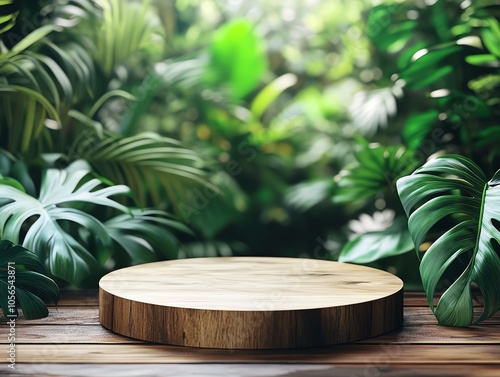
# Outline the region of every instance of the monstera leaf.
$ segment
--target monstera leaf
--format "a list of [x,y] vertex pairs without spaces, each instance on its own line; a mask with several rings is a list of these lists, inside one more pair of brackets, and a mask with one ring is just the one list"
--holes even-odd
[[[112,196],[130,193],[130,189],[123,185],[105,186],[101,180],[88,177],[90,171],[88,165],[82,161],[77,161],[64,170],[48,169],[43,172],[40,192],[37,198],[28,194],[19,182],[11,178],[0,179],[0,237],[23,246],[37,254],[41,261],[47,263],[51,274],[76,285],[92,274],[98,274],[105,263],[110,257],[128,264],[142,263],[155,260],[160,252],[166,258],[175,258],[177,254],[178,242],[171,230],[190,232],[188,228],[174,219],[166,212],[158,210],[129,208],[112,199]],[[110,209],[116,210],[120,213],[114,217],[109,216]]]
[[52,274],[65,280],[76,284],[98,267],[97,262],[84,243],[68,230],[72,227],[83,227],[97,236],[101,242],[106,243],[112,242],[109,233],[105,227],[98,219],[87,212],[78,207],[82,205],[112,207],[126,213],[129,209],[108,197],[115,195],[128,193],[129,189],[125,186],[114,186],[96,189],[103,184],[99,179],[82,180],[90,172],[84,168],[78,168],[65,170],[50,169],[43,172],[40,194],[38,198],[29,195],[23,191],[23,187],[12,180],[4,179],[0,181],[0,198],[2,198],[0,210],[0,237],[16,244],[22,242],[23,247],[36,253],[42,261],[48,260],[48,265]]
[[[44,269],[43,265],[37,256],[29,250],[5,240],[0,240],[0,306],[5,316],[18,316],[17,306],[21,306],[25,319],[35,319],[45,317],[49,314],[44,300],[57,302],[59,295],[58,287],[54,281],[48,277],[44,275]],[[10,280],[15,288],[15,295],[16,305],[9,307],[9,297],[12,290]],[[8,276],[14,276],[9,279]]]
[[[416,249],[426,240],[429,232],[438,223],[443,224],[443,220],[453,220],[453,225],[436,240],[432,244],[423,256],[420,267],[422,280],[429,304],[433,310],[439,323],[443,325],[465,326],[480,322],[489,317],[500,309],[500,291],[498,287],[500,280],[500,258],[498,254],[500,238],[499,224],[500,216],[500,170],[488,181],[481,170],[469,159],[456,155],[440,156],[430,161],[409,176],[398,179],[397,186],[399,195],[409,219],[408,226]],[[480,287],[484,300],[483,314],[478,318],[474,319],[473,300],[471,286],[474,283]],[[433,296],[439,282],[446,282],[450,272],[460,267],[458,275],[441,296],[436,308],[433,307]]]

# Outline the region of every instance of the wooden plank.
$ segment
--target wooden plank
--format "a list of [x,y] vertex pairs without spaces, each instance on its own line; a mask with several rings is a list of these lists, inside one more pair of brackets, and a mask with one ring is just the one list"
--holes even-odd
[[[105,344],[109,343],[120,344],[143,343],[144,342],[116,334],[104,328],[99,325],[82,325],[78,326],[72,325],[61,325],[57,326],[51,325],[24,326],[16,325],[16,344]],[[0,339],[0,344],[8,344],[9,342],[6,336]]]
[[392,274],[369,267],[331,261],[296,258],[254,257],[219,257],[215,258],[193,258],[142,264],[111,272],[99,281],[100,321],[105,327],[120,334],[142,340],[175,345],[213,348],[264,349],[313,347],[350,342],[382,334],[397,327],[402,323],[403,303],[403,282]]
[[99,306],[98,297],[98,289],[78,290],[70,289],[60,289],[60,298],[58,304],[51,303],[47,303],[49,310],[52,308],[70,306],[82,307],[85,306]]
[[[477,326],[469,328],[452,328],[448,327],[412,325],[406,324],[401,328],[381,336],[368,339],[355,344],[385,344],[389,343],[398,344],[500,344],[500,325]],[[141,341],[116,334],[99,325],[81,325],[77,326],[69,324],[67,325],[56,325],[16,326],[16,343],[21,344],[41,344],[45,343],[66,344],[105,344],[109,343],[122,344],[144,343]],[[8,344],[7,336],[0,338],[0,344]]]
[[[404,323],[414,325],[418,324],[423,325],[436,325],[437,321],[435,317],[430,308],[414,307],[404,307]],[[480,326],[493,325],[500,325],[500,312],[497,312],[496,314],[481,323]],[[475,316],[479,317],[482,312],[482,308],[476,308],[475,312]]]
[[[66,307],[50,308],[49,316],[44,318],[33,320],[26,320],[21,317],[16,320],[18,326],[54,325],[100,325],[98,315],[99,310],[97,306],[84,306],[82,307]],[[2,317],[0,320],[0,324],[8,322],[8,319]]]
[[[64,307],[51,308],[50,315],[45,318],[34,320],[26,320],[20,317],[17,321],[19,326],[23,326],[38,325],[42,324],[47,325],[95,325],[99,324],[99,311],[97,306],[85,306],[81,307],[63,306]],[[404,307],[404,323],[408,325],[433,325],[437,324],[436,319],[430,309],[426,307]],[[481,323],[481,326],[488,325],[500,325],[500,311],[487,320]],[[7,322],[7,319],[2,317],[0,320],[0,324]],[[480,313],[479,309],[476,314]]]
[[358,366],[346,365],[278,364],[255,364],[251,366],[244,364],[171,364],[167,366],[163,364],[111,365],[74,364],[24,364],[18,366],[14,374],[0,367],[0,375],[8,375],[12,377],[30,376],[45,377],[93,377],[97,376],[116,377],[133,377],[137,376],[162,377],[196,376],[211,377],[229,376],[234,377],[323,377],[327,376],[344,377],[366,377],[383,375],[385,377],[434,377],[438,376],[451,377],[498,377],[498,366],[484,365],[462,365],[458,368],[452,366],[422,365],[413,365],[397,366],[377,364],[366,364]]
[[[424,292],[408,291],[404,291],[404,307],[428,307],[427,299]],[[482,306],[482,298],[479,291],[472,292],[474,298],[473,305],[474,307],[478,307]],[[434,305],[438,305],[437,304],[439,300],[440,294],[436,294],[433,301]]]
[[377,363],[386,365],[407,364],[440,364],[449,365],[472,364],[485,364],[500,365],[500,345],[487,345],[483,344],[471,345],[466,344],[462,345],[404,345],[394,344],[378,345],[356,344],[341,345],[324,348],[315,348],[299,350],[243,350],[199,349],[150,344],[113,344],[109,345],[95,344],[18,344],[17,349],[17,360],[18,364],[27,363],[87,363],[91,364],[110,363],[130,364],[165,363],[290,363],[333,364],[337,363],[346,364],[370,364]]

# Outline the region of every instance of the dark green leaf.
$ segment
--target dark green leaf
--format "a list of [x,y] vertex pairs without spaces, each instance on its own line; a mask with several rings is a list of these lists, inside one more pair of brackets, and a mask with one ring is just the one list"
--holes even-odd
[[478,147],[482,147],[490,145],[497,145],[500,141],[500,124],[495,126],[491,126],[483,130],[476,132],[472,137],[474,144]]
[[453,67],[448,65],[448,66],[441,67],[425,76],[425,77],[418,80],[413,80],[407,83],[407,88],[415,90],[418,90],[430,85],[445,77],[454,71]]
[[436,66],[440,61],[461,50],[461,46],[453,45],[451,46],[447,46],[443,48],[437,48],[426,50],[422,50],[422,52],[417,52],[418,56],[405,70],[401,72],[401,78],[408,82],[413,82],[421,80],[429,75],[434,73]]
[[[0,303],[4,316],[13,315],[17,315],[17,307],[20,306],[26,319],[35,319],[44,317],[49,314],[44,301],[50,301],[57,303],[59,296],[58,288],[55,282],[51,279],[44,275],[44,267],[36,255],[30,251],[20,246],[14,245],[10,241],[0,240]],[[15,288],[16,310],[10,310],[8,305],[9,291],[12,287],[9,284],[8,276],[14,276],[13,284]]]
[[439,111],[435,110],[429,110],[422,113],[418,113],[410,116],[407,120],[404,125],[403,133],[403,137],[410,150],[414,150],[417,149],[433,127],[438,119]]
[[[426,240],[430,230],[443,219],[456,219],[454,223],[436,240],[425,253],[420,266],[420,272],[429,303],[433,309],[433,299],[436,287],[450,267],[460,261],[464,263],[460,275],[446,290],[441,297],[435,310],[435,315],[441,325],[466,326],[483,321],[500,309],[500,291],[497,286],[500,279],[500,258],[494,247],[500,240],[500,232],[493,223],[500,220],[500,212],[498,204],[500,197],[500,186],[496,186],[498,174],[488,183],[482,171],[469,159],[456,155],[436,157],[417,170],[412,175],[398,179],[397,188],[404,208],[409,217],[408,226],[416,249]],[[474,320],[471,287],[472,282],[480,287],[484,300],[483,313],[478,319]]]

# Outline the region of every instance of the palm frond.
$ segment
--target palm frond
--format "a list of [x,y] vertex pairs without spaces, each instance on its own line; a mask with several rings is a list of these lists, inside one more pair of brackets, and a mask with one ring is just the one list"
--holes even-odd
[[158,32],[160,23],[155,24],[149,14],[150,9],[148,0],[144,0],[140,4],[133,2],[126,2],[118,0],[105,0],[101,2],[103,10],[103,23],[101,28],[95,30],[94,40],[97,48],[97,54],[96,58],[105,74],[109,76],[118,65],[123,63],[130,55],[149,45],[154,40],[153,36]]
[[[0,240],[0,303],[4,316],[18,316],[17,306],[21,306],[25,319],[35,319],[45,317],[49,314],[44,300],[51,301],[57,303],[59,297],[59,293],[57,285],[52,279],[44,275],[44,269],[43,265],[37,256],[29,250],[5,240]],[[9,304],[9,298],[16,302],[12,308]]]
[[160,136],[154,133],[145,133],[126,138],[116,137],[107,137],[103,139],[87,138],[75,141],[70,158],[82,158],[89,162],[96,172],[117,184],[125,184],[129,186],[141,205],[147,204],[149,195],[157,206],[167,201],[177,209],[180,204],[189,202],[189,191],[196,186],[207,186],[217,190],[207,179],[207,175],[201,168],[204,162],[192,151],[182,147],[178,141]]
[[4,0],[0,2],[0,35],[10,30],[15,25],[17,17],[19,14],[19,9],[17,9],[14,3],[14,0]]
[[402,147],[383,147],[377,144],[365,144],[364,148],[355,155],[358,164],[350,170],[341,171],[335,178],[338,187],[334,194],[333,201],[336,203],[342,203],[353,202],[365,199],[380,192],[395,190],[396,180],[414,170],[418,163],[414,153]]

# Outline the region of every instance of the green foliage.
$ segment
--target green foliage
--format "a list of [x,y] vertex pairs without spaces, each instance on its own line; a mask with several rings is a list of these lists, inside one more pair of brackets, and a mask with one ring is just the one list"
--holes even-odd
[[[166,252],[176,248],[170,232],[164,232],[162,237],[155,234],[159,226],[144,227],[145,218],[139,211],[139,222],[128,208],[110,198],[110,196],[129,193],[129,188],[118,185],[101,188],[102,182],[97,179],[83,180],[89,173],[88,169],[73,165],[64,170],[50,169],[43,171],[40,193],[37,199],[25,193],[20,185],[8,180],[0,181],[0,197],[5,198],[0,209],[0,236],[15,243],[20,243],[29,250],[33,250],[42,261],[46,260],[51,274],[66,281],[77,284],[100,269],[88,241],[78,236],[83,229],[92,235],[93,244],[105,248],[110,248],[113,241],[121,245],[125,251],[129,253],[132,262],[150,261],[154,259],[153,249],[147,239],[152,236],[156,245],[162,244]],[[89,209],[95,206],[114,209],[129,215],[125,218],[121,217],[104,223],[90,213]],[[151,220],[160,224],[166,221],[161,219],[162,212],[150,213],[161,216],[156,220],[153,215]],[[150,258],[144,258],[145,250],[151,254]],[[126,231],[128,236],[124,238],[122,233]],[[174,223],[170,220],[167,225]]]
[[[56,283],[51,279],[45,275],[45,271],[43,265],[35,254],[21,246],[15,245],[6,240],[0,240],[0,303],[4,316],[9,316],[18,315],[17,307],[21,307],[23,314],[26,319],[35,319],[45,317],[49,314],[44,300],[51,301],[57,303],[59,296],[59,291]],[[9,301],[11,297],[15,298],[14,312],[9,310]]]
[[415,150],[419,148],[437,121],[438,121],[439,111],[435,109],[432,109],[427,111],[409,116],[406,121],[404,125],[403,132],[403,138],[407,145],[410,150]]
[[383,230],[377,231],[370,231],[356,237],[345,245],[340,254],[338,260],[342,262],[353,262],[363,264],[372,262],[380,259],[403,254],[413,249],[413,243],[408,231],[406,218],[397,217],[390,226]]
[[155,25],[154,19],[147,14],[150,12],[150,0],[144,0],[139,3],[133,2],[123,5],[123,1],[117,0],[105,0],[100,2],[103,9],[103,18],[101,27],[93,29],[95,33],[93,37],[96,45],[96,56],[99,65],[108,77],[116,67],[130,59],[131,55],[139,53],[142,49],[146,49],[151,42],[161,43],[161,38],[156,38],[161,30],[158,23]]
[[16,19],[19,14],[19,10],[14,10],[14,0],[3,0],[0,4],[0,34],[4,33],[11,29],[15,25]]
[[[470,283],[478,284],[485,299],[485,308],[482,316],[474,320],[478,323],[498,310],[498,297],[493,288],[498,278],[498,247],[489,239],[497,237],[495,224],[498,219],[489,201],[494,193],[494,183],[489,186],[481,170],[495,171],[500,161],[495,142],[498,138],[498,121],[500,97],[496,78],[499,66],[498,49],[500,38],[498,23],[498,6],[489,2],[473,1],[459,6],[457,2],[445,0],[430,4],[405,2],[379,5],[370,12],[367,21],[367,33],[376,49],[374,60],[384,68],[384,74],[377,83],[377,90],[401,88],[397,110],[386,127],[368,135],[373,138],[407,146],[415,164],[431,160],[413,174],[398,181],[398,191],[405,210],[409,216],[408,226],[417,250],[429,248],[422,259],[419,272],[431,306],[434,292],[444,286],[445,290],[435,311],[439,324],[465,326],[474,323]],[[402,252],[405,247],[395,246],[397,242],[389,227],[386,231],[365,233],[352,240],[343,248],[340,259],[364,263]],[[361,124],[360,130],[373,129],[384,122],[376,121],[378,106],[366,102],[356,107],[354,120]],[[346,202],[367,193],[361,184]],[[455,156],[432,159],[434,154],[459,153],[466,157]],[[382,248],[385,252],[368,246],[376,242],[387,242]],[[368,170],[372,163],[367,159],[360,164]],[[340,183],[354,189],[355,185],[341,179]],[[384,195],[384,202],[394,203],[390,195]],[[392,204],[396,214],[400,212],[399,206]],[[479,166],[474,165],[467,157],[474,160]],[[379,189],[375,197],[381,198]]]
[[326,180],[322,180],[303,182],[289,188],[289,189],[284,200],[287,205],[302,212],[306,212],[324,201],[330,199],[335,189],[333,180],[328,179]]
[[235,20],[225,25],[214,34],[212,43],[209,49],[209,63],[206,74],[210,85],[218,84],[227,85],[229,91],[234,99],[242,99],[258,85],[260,79],[266,68],[266,59],[263,53],[262,43],[253,30],[253,25],[246,20]]
[[109,235],[113,241],[113,245],[100,243],[97,246],[96,255],[101,265],[105,264],[110,257],[114,257],[118,265],[138,264],[154,261],[159,258],[176,259],[178,250],[179,242],[172,231],[176,230],[185,233],[191,233],[191,231],[183,224],[174,219],[171,215],[163,211],[151,209],[133,209],[130,211],[114,217],[103,223]]
[[[97,173],[118,184],[128,184],[139,201],[143,206],[148,204],[148,199],[158,206],[168,198],[173,208],[177,210],[180,203],[186,202],[189,191],[193,186],[209,184],[205,174],[200,168],[203,164],[201,159],[192,151],[183,147],[179,142],[173,139],[162,137],[155,133],[143,133],[128,137],[119,137],[111,135],[104,138],[92,137],[83,137],[75,140],[74,146],[71,150],[70,158],[82,158],[89,162]],[[213,185],[212,189],[218,190]]]
[[365,144],[362,150],[356,154],[357,166],[349,170],[344,171],[336,178],[338,181],[338,187],[333,198],[334,202],[339,203],[348,203],[368,198],[382,191],[395,189],[396,180],[414,170],[417,164],[414,154],[403,147],[385,147],[375,144]]
[[[489,182],[479,167],[467,158],[455,155],[448,155],[431,160],[409,176],[402,178],[398,181],[398,191],[409,220],[408,226],[414,243],[417,248],[425,241],[431,229],[439,222],[451,216],[451,223],[440,237],[436,239],[423,256],[420,267],[422,279],[429,303],[441,325],[465,326],[485,320],[500,309],[500,293],[497,288],[500,277],[500,257],[498,251],[500,239],[499,223],[500,215],[497,204],[500,196],[498,171]],[[473,300],[471,286],[474,283],[478,285],[484,298],[484,309],[480,318],[474,319]],[[434,311],[433,299],[437,284],[444,279],[447,286]],[[455,267],[459,267],[459,273],[451,277],[445,274]]]
[[[71,283],[77,285],[96,278],[111,268],[160,259],[177,257],[178,241],[174,232],[186,232],[187,228],[172,218],[164,209],[176,209],[181,197],[192,188],[208,184],[204,163],[194,152],[181,146],[179,142],[153,133],[124,136],[109,127],[102,115],[110,105],[119,101],[143,101],[142,92],[139,97],[129,93],[119,73],[133,59],[148,59],[161,56],[161,28],[148,3],[83,0],[60,2],[48,1],[0,4],[0,108],[1,181],[0,186],[0,233],[2,238],[20,244],[36,254],[61,284]],[[136,198],[143,207],[155,203],[156,209],[135,209]],[[25,300],[37,305],[36,297],[27,296]],[[116,201],[108,196],[127,194]],[[88,163],[71,164],[86,157]],[[90,179],[90,173],[100,178]]]

